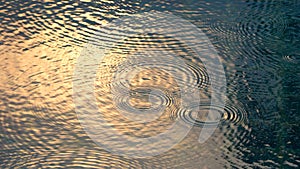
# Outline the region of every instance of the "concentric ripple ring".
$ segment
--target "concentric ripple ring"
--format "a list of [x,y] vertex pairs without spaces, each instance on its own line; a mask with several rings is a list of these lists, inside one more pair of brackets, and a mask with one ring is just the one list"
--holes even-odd
[[[197,56],[203,63],[208,73],[212,90],[211,95],[211,104],[224,108],[225,100],[226,81],[223,67],[219,57],[216,51],[205,34],[196,26],[185,20],[169,13],[155,12],[146,12],[144,13],[122,17],[110,23],[103,29],[96,33],[86,46],[77,60],[73,80],[73,96],[75,105],[75,109],[79,119],[86,132],[94,142],[108,151],[120,155],[140,158],[158,155],[169,150],[183,139],[188,133],[192,126],[184,124],[178,117],[175,121],[168,129],[157,135],[145,138],[132,137],[118,133],[114,128],[107,123],[101,112],[99,112],[96,102],[96,98],[94,94],[94,82],[96,77],[96,73],[99,63],[103,62],[103,58],[116,46],[124,39],[137,34],[154,33],[174,38],[192,49]],[[191,97],[195,101],[199,100],[197,93],[197,85],[187,84],[183,82],[178,84],[180,88],[189,86],[188,92],[181,90],[181,107],[189,107]],[[203,143],[211,136],[219,123],[215,123],[213,128],[210,123],[208,128],[205,123],[199,137],[199,142]],[[208,114],[212,114],[215,122],[221,119],[220,113],[214,113],[215,109],[210,109]],[[176,58],[175,65],[186,66],[180,59]],[[177,78],[175,73],[169,72]],[[108,37],[105,39],[98,37]],[[151,62],[154,60],[147,59]]]

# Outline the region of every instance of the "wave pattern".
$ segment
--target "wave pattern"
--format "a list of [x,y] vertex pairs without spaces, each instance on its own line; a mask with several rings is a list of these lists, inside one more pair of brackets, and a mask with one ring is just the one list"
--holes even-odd
[[[299,146],[298,142],[299,100],[299,35],[299,0],[231,1],[196,0],[184,1],[177,0],[165,1],[124,1],[76,0],[62,1],[46,0],[18,1],[0,1],[0,138],[0,167],[5,168],[60,168],[64,167],[107,168],[287,168],[299,168]],[[141,34],[130,36],[116,46],[106,58],[106,63],[99,66],[95,83],[95,93],[100,111],[105,112],[105,117],[119,132],[136,137],[148,137],[161,133],[178,118],[186,125],[194,125],[193,129],[182,142],[166,153],[146,159],[130,159],[125,157],[114,155],[95,144],[86,134],[77,117],[72,97],[72,82],[74,68],[83,46],[98,32],[101,36],[94,41],[115,41],[104,25],[115,19],[144,11],[170,11],[194,24],[205,32],[222,57],[227,79],[227,97],[224,111],[217,105],[210,106],[211,80],[201,60],[197,58],[191,49],[173,38],[157,34]],[[171,67],[181,75],[182,79],[177,79],[167,72],[157,68],[144,69],[137,73],[131,70],[138,66],[147,49],[154,49],[159,52],[167,51],[162,60],[160,67]],[[209,108],[221,113],[221,122],[212,137],[205,143],[199,144],[197,140],[206,120]],[[180,90],[179,84],[184,81],[199,89],[200,103],[191,103],[200,107],[200,111],[180,107],[181,99],[180,91],[188,90],[190,86]],[[155,111],[165,110],[157,120],[144,123],[133,122],[119,115],[117,109],[127,112],[138,110],[146,112],[150,107]],[[185,67],[170,64],[169,53],[185,62]],[[117,70],[123,78],[113,81],[112,77]],[[129,86],[130,92],[123,90]],[[175,31],[185,33],[184,29]],[[208,123],[214,125],[215,120]]]

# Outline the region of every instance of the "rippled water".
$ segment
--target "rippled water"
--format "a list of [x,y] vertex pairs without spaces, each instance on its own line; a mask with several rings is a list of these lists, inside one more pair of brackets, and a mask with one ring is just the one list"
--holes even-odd
[[[299,130],[300,96],[300,42],[300,2],[296,0],[232,1],[219,0],[215,1],[211,0],[198,1],[194,0],[148,1],[110,1],[84,0],[54,1],[50,0],[18,1],[0,1],[0,79],[0,145],[0,167],[5,168],[56,168],[60,167],[115,168],[299,168],[300,160]],[[217,105],[209,105],[211,80],[202,61],[196,58],[192,50],[172,37],[162,36],[158,34],[140,34],[129,37],[113,49],[112,54],[99,66],[95,83],[95,93],[98,107],[112,126],[122,134],[137,137],[147,137],[158,134],[177,119],[181,120],[184,125],[195,125],[185,139],[168,151],[157,156],[144,158],[131,158],[111,153],[97,144],[89,137],[78,119],[72,95],[73,76],[76,62],[84,47],[99,30],[114,20],[123,17],[147,11],[168,11],[194,24],[206,34],[214,46],[222,60],[227,81],[226,104],[224,108]],[[163,56],[160,61],[163,67],[173,67],[169,63],[172,55],[182,59],[188,67],[173,66],[174,70],[180,73],[181,79],[176,79],[166,71],[153,68],[146,69],[135,74],[135,66],[142,62],[149,63],[145,57],[149,48],[154,49]],[[201,103],[199,111],[192,109],[180,109],[180,98],[179,85],[183,81],[199,88]],[[152,111],[165,110],[157,121],[146,123],[136,123],[120,117],[117,110],[131,112],[137,109],[146,112],[150,107]],[[198,142],[199,134],[203,128],[207,113],[210,108],[221,114],[220,123],[212,136],[203,144]],[[103,32],[98,40],[113,40],[111,34]],[[114,80],[112,74],[117,71],[122,72]],[[124,94],[129,83],[129,97]],[[113,143],[114,138],[109,138],[106,142]],[[130,53],[135,53],[130,59],[126,58]]]

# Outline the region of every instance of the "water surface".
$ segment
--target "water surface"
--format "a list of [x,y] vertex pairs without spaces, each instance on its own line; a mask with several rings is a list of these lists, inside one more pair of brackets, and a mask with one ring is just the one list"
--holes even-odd
[[[300,150],[299,140],[300,84],[300,48],[299,44],[300,34],[300,2],[296,0],[232,1],[214,0],[128,1],[111,1],[75,0],[63,1],[41,0],[25,1],[0,1],[0,93],[0,133],[1,139],[0,166],[4,168],[72,168],[76,167],[97,168],[299,168]],[[122,83],[111,84],[108,77],[112,72],[100,67],[95,84],[99,108],[119,131],[130,136],[145,137],[157,134],[162,131],[176,118],[180,118],[186,125],[195,125],[186,138],[172,149],[158,156],[134,159],[113,154],[93,142],[79,122],[72,97],[73,92],[72,87],[73,75],[76,62],[84,46],[95,33],[115,19],[147,11],[168,11],[194,24],[206,34],[218,52],[224,67],[227,82],[226,103],[217,131],[202,145],[197,140],[203,124],[203,116],[210,107],[206,104],[201,105],[201,112],[178,111],[178,87],[170,74],[154,69],[141,72],[132,80],[132,98],[127,98],[122,95],[115,95],[116,105],[128,111],[132,106],[141,109],[150,108],[146,95],[150,93],[144,86],[159,88],[167,94],[156,93],[153,97],[154,104],[166,106],[166,110],[159,120],[145,125],[130,122],[118,117],[113,108],[109,95],[110,85],[116,85],[118,90],[122,90]],[[182,44],[171,38],[153,34],[148,34],[128,38],[125,43],[115,49],[116,56],[108,57],[108,62],[112,65],[119,63],[122,58],[132,50],[143,51],[145,46],[174,52],[184,59],[192,71],[192,75],[196,77],[202,100],[209,100],[210,88],[210,79],[201,61],[194,58],[193,53]],[[187,70],[176,67],[188,78]],[[215,106],[214,109],[222,111],[222,107]]]

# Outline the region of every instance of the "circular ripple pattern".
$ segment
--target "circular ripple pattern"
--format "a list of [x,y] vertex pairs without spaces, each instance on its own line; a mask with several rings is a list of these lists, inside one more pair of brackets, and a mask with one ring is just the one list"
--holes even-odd
[[[224,113],[222,113],[223,111],[222,107],[219,107],[215,105],[211,105],[211,107],[209,104],[205,105],[201,104],[198,110],[189,109],[181,110],[175,116],[179,116],[182,120],[191,125],[195,124],[194,125],[199,127],[203,127],[203,125],[207,123],[213,125],[214,125],[218,122],[214,121],[210,121],[209,119],[208,112],[211,108],[212,109],[214,113],[220,113],[221,117],[221,124],[223,123],[227,123],[237,125],[244,124],[247,120],[247,113],[243,108],[243,106],[239,103],[231,104],[227,103],[224,109]],[[172,117],[170,118],[174,118],[176,117]]]
[[[108,25],[93,37],[82,52],[77,61],[73,83],[74,100],[79,118],[87,133],[95,142],[109,151],[117,154],[138,157],[146,157],[160,154],[170,149],[185,138],[192,126],[188,125],[183,125],[179,119],[176,119],[174,123],[168,127],[168,123],[161,123],[153,122],[157,125],[148,126],[145,123],[162,117],[156,114],[161,112],[155,112],[162,107],[155,109],[142,99],[136,102],[136,106],[140,108],[130,108],[132,99],[121,99],[115,98],[123,95],[118,93],[124,93],[127,98],[131,97],[132,89],[137,86],[144,87],[151,89],[153,85],[162,87],[174,93],[174,87],[179,88],[181,102],[180,107],[188,107],[192,101],[199,102],[199,87],[207,78],[200,79],[205,73],[198,73],[195,65],[200,64],[199,60],[203,61],[212,81],[212,87],[211,102],[222,105],[223,101],[226,80],[222,64],[218,55],[207,36],[198,28],[189,22],[166,12],[146,12],[129,17],[126,17],[116,20]],[[159,34],[160,37],[158,45],[145,48],[131,52],[132,43],[128,42],[129,51],[121,42],[128,41],[128,36],[148,33]],[[142,127],[140,130],[147,131],[156,126],[161,128],[159,134],[146,137],[132,137],[132,131],[128,136],[130,123],[134,125],[135,130]],[[170,38],[166,41],[163,36],[171,37],[188,46],[195,55],[186,55],[185,51],[181,51],[181,56],[177,54],[180,50],[175,52],[169,49],[168,46],[173,46],[180,49],[180,45],[175,41]],[[199,134],[199,142],[205,142],[211,135],[216,128],[216,126],[210,130],[205,130]],[[105,78],[98,78],[103,87],[100,86],[96,95],[92,94],[94,89],[96,73]],[[100,39],[106,30],[114,41],[104,41]],[[163,94],[164,91],[159,92],[155,90],[148,94],[149,99],[156,100],[152,92]],[[123,123],[113,124],[118,120],[112,117],[118,117]],[[166,75],[160,77],[161,72],[167,72],[172,76]],[[145,42],[143,38],[137,39],[138,43]],[[161,78],[151,81],[147,80],[157,78],[152,76],[156,76]],[[145,111],[144,107],[150,107],[151,108]],[[171,113],[166,109],[165,114]],[[151,69],[158,69],[157,73]],[[121,103],[125,100],[130,103]],[[139,73],[143,74],[137,79]],[[192,72],[189,67],[194,67]],[[110,86],[114,88],[103,88]],[[158,48],[163,45],[165,48]],[[194,63],[186,66],[190,62]],[[83,82],[78,79],[83,78]],[[172,107],[177,106],[172,103]],[[143,111],[138,110],[142,107]],[[166,136],[170,139],[165,140]],[[164,144],[160,143],[163,139]],[[100,69],[97,63],[100,63]],[[142,102],[143,105],[137,105]],[[119,111],[118,108],[124,108]],[[121,119],[125,116],[127,119]],[[93,126],[100,123],[101,125]],[[151,71],[147,73],[147,69]],[[87,102],[91,104],[83,104]],[[142,123],[141,127],[137,127]],[[140,146],[132,146],[137,144]],[[108,85],[111,83],[115,85]]]
[[270,1],[262,2],[254,2],[250,1],[242,5],[239,10],[235,10],[228,12],[228,19],[220,20],[207,24],[218,40],[223,42],[226,55],[240,67],[257,67],[264,62],[272,63],[271,67],[278,68],[278,64],[281,60],[281,58],[276,56],[274,50],[274,44],[280,44],[280,39],[283,37],[288,26],[287,18],[284,12],[281,8],[279,4]]
[[[235,21],[237,23],[235,31],[236,31],[236,36],[233,38],[229,37],[227,43],[229,48],[236,52],[234,54],[242,57],[243,60],[242,66],[256,67],[262,63],[260,62],[278,63],[281,59],[274,56],[274,50],[270,49],[270,45],[278,44],[280,39],[284,34],[287,27],[287,19],[284,14],[282,10],[278,4],[270,2],[260,3],[255,3],[253,2],[239,12],[239,14]],[[270,66],[275,68],[278,67],[276,64],[270,65]],[[248,63],[252,61],[252,65]],[[243,59],[243,58],[247,58],[247,60]],[[247,63],[247,65],[243,64]]]
[[[113,68],[118,67],[118,69],[121,74],[124,73],[125,78],[121,79],[120,84],[111,84],[121,87],[125,85],[121,83],[126,83],[126,76],[130,77],[132,73],[127,69],[142,66],[154,66],[162,68],[167,67],[171,67],[168,69],[176,70],[176,72],[183,75],[179,75],[185,79],[176,79],[180,84],[180,81],[185,81],[185,84],[193,84],[196,79],[198,88],[205,88],[209,83],[209,77],[205,68],[202,62],[195,56],[196,54],[188,47],[177,40],[173,38],[160,35],[156,34],[147,34],[133,37],[129,37],[122,42],[123,43],[118,43],[118,45],[113,53],[119,55],[126,55],[127,57],[131,54],[136,55],[133,57],[127,59],[129,60],[124,60],[124,58],[118,66],[114,66]],[[174,53],[171,55],[173,55],[184,60],[184,62],[187,66],[182,67],[182,66],[174,64],[172,60],[164,59],[160,62],[156,61],[156,65],[149,65],[153,59],[149,58],[144,60],[140,58],[143,58],[145,54],[145,50],[149,50],[149,49],[157,52],[161,52],[165,51]],[[117,92],[122,92],[122,89]]]
[[[149,109],[154,112],[158,112],[166,108],[166,114],[177,112],[176,107],[180,107],[181,102],[180,97],[180,92],[187,92],[195,87],[201,90],[207,88],[210,82],[207,72],[201,61],[192,56],[195,54],[188,48],[173,38],[155,34],[149,34],[145,35],[141,35],[125,39],[125,43],[119,43],[112,53],[113,57],[107,57],[108,60],[104,63],[110,63],[110,65],[103,65],[97,70],[99,71],[97,77],[98,101],[102,104],[98,106],[103,107],[102,105],[108,105],[109,100],[100,96],[107,96],[110,89],[113,94],[114,105],[118,109],[129,113],[133,112],[137,109],[145,112]],[[183,59],[185,66],[176,63],[172,57],[178,57]],[[112,76],[116,71],[118,76],[113,78],[116,80],[108,80],[108,77]],[[171,74],[167,72],[171,70],[176,73],[175,77]],[[105,91],[103,86],[104,86],[109,87]],[[158,55],[162,55],[164,57],[158,57]],[[181,84],[181,88],[177,86]],[[153,100],[154,104],[150,104]],[[154,105],[153,109],[150,108]],[[106,110],[101,110],[105,112]]]
[[286,29],[287,25],[286,19],[281,10],[279,6],[274,5],[266,3],[258,3],[257,5],[253,5],[240,12],[241,14],[237,19],[238,25],[237,25],[239,29],[237,29],[238,32],[247,37],[257,37],[263,40],[275,39],[280,37]]
[[[164,121],[168,121],[168,114],[172,114],[176,112],[181,103],[180,92],[187,92],[191,89],[196,87],[199,90],[207,88],[209,81],[207,73],[201,62],[196,62],[192,55],[185,50],[179,42],[169,38],[158,35],[147,36],[146,41],[143,34],[139,38],[144,41],[136,43],[138,36],[133,39],[127,39],[125,44],[118,46],[118,51],[114,56],[115,62],[106,62],[112,65],[100,65],[98,72],[96,86],[99,105],[100,109],[104,112],[109,110],[101,108],[105,105],[110,105],[112,100],[103,96],[107,96],[111,91],[112,93],[113,103],[116,109],[130,113],[138,111],[143,112],[151,110],[151,111],[158,112],[164,111],[165,116],[162,116],[158,122]],[[178,57],[183,59],[186,66],[182,66],[182,64],[176,64],[173,57]],[[118,58],[119,54],[127,55],[126,60]],[[155,125],[163,127],[162,123],[149,123],[154,127]],[[127,123],[121,123],[117,126],[129,126],[130,121]],[[118,72],[113,79],[109,80],[107,77],[114,76],[114,72]],[[133,47],[127,44],[132,44],[134,40],[137,45]],[[170,70],[176,73],[176,76],[170,74]],[[116,111],[113,107],[110,111]],[[175,47],[176,53],[172,52]],[[147,130],[144,126],[139,126]],[[107,59],[112,59],[111,57],[107,57]]]

